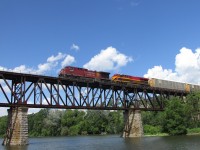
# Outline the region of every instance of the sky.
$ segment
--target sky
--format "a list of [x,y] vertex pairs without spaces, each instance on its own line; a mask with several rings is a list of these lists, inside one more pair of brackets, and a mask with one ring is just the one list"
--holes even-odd
[[61,68],[70,65],[70,66],[83,67],[92,70],[111,72],[111,76],[116,73],[152,78],[157,78],[197,84],[200,84],[200,16],[200,0],[100,0],[20,0],[16,1],[6,0],[0,0],[0,70],[30,73],[57,76]]

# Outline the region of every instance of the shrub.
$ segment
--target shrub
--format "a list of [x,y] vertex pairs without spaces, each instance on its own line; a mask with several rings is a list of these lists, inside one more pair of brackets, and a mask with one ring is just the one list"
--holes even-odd
[[195,128],[191,129],[188,129],[188,133],[192,133],[190,134],[196,133],[200,133],[200,128]]
[[147,134],[153,135],[161,133],[161,128],[162,127],[158,126],[144,125],[144,133]]

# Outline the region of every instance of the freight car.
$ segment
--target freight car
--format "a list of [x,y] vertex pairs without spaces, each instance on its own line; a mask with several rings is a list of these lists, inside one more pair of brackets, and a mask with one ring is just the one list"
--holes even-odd
[[150,78],[148,81],[149,86],[154,87],[169,89],[175,90],[179,90],[183,91],[190,92],[190,85],[185,83],[178,82],[166,80],[158,79],[154,78]]
[[107,72],[99,72],[86,69],[82,68],[75,67],[69,66],[67,66],[62,69],[61,70],[59,73],[59,77],[65,77],[69,76],[67,77],[71,76],[80,77],[89,78],[100,79],[104,79],[109,80],[109,74],[111,73]]
[[196,91],[200,91],[200,85],[190,84],[188,84],[188,85],[190,89],[190,91],[195,92]]
[[139,84],[144,85],[148,85],[148,78],[139,77],[127,75],[115,74],[114,74],[111,79],[112,81],[117,82],[128,83]]
[[153,78],[151,78],[148,80],[148,84],[152,87],[164,88],[168,89],[179,90],[189,92],[200,91],[200,85],[191,84],[178,82],[174,81],[165,80]]

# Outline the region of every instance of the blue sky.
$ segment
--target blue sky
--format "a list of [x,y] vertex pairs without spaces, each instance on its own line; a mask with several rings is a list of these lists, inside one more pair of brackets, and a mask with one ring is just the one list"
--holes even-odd
[[[89,69],[107,71],[112,74],[117,73],[139,76],[152,77],[200,84],[200,22],[200,0],[19,0],[15,1],[7,0],[0,0],[0,70],[27,72],[57,76],[59,70],[66,65],[70,65],[80,67],[85,67]],[[7,114],[6,109],[1,108],[1,115]],[[36,112],[40,110],[29,109],[29,113]],[[9,88],[0,81],[5,90]],[[9,93],[9,89],[5,92]]]
[[166,79],[192,82],[199,83],[200,81],[193,78],[200,76],[200,59],[199,61],[200,33],[200,1],[196,0],[120,0],[37,0],[20,0],[16,1],[6,0],[0,0],[0,69],[19,71],[19,70],[46,74],[57,75],[59,69],[65,64],[80,67],[111,72],[111,74],[118,73],[133,75],[137,76],[156,77]]

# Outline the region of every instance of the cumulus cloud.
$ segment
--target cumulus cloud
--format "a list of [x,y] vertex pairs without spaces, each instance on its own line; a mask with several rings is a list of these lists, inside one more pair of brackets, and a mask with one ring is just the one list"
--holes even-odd
[[57,56],[52,55],[52,56],[47,59],[47,62],[54,62],[64,58],[66,55],[67,54],[63,54],[59,52]]
[[172,79],[176,79],[177,75],[177,74],[170,69],[163,69],[162,66],[154,66],[152,69],[148,69],[147,75],[146,73],[144,76],[145,77],[152,77],[160,79],[164,79],[168,80]]
[[65,58],[66,54],[59,53],[55,56],[53,55],[47,58],[47,62],[42,64],[40,64],[39,63],[38,68],[35,72],[39,74],[43,74],[48,71],[49,71],[54,68],[58,65],[58,61],[64,58]]
[[0,70],[3,71],[7,71],[8,69],[4,67],[0,66]]
[[[7,110],[11,108],[5,107],[1,107],[0,110],[1,110],[0,117],[3,116],[7,116],[8,115]],[[42,109],[40,108],[29,108],[28,110],[28,114],[36,113],[40,111]]]
[[116,70],[124,66],[129,62],[133,61],[134,60],[130,57],[123,54],[116,50],[118,49],[111,47],[109,47],[104,50],[101,50],[99,54],[95,55],[90,61],[83,66],[83,67],[91,70],[104,71],[109,71]]
[[0,116],[7,116],[8,115],[7,110],[10,108],[2,107],[1,108],[1,112]]
[[24,65],[19,65],[21,66],[16,67],[13,69],[9,69],[9,71],[18,72],[24,72],[22,73],[32,72],[33,69],[31,68],[29,68]]
[[66,66],[70,65],[75,62],[75,58],[73,56],[69,55],[67,55],[63,61],[61,63],[62,68]]
[[54,55],[51,56],[47,58],[46,62],[44,63],[40,63],[35,70],[35,68],[28,67],[25,65],[21,65],[17,67],[16,67],[13,69],[8,69],[4,67],[0,66],[0,70],[15,72],[25,73],[40,74],[45,74],[50,71],[54,69],[54,68],[58,66],[58,65],[60,62],[62,66],[65,65],[69,65],[74,62],[75,62],[75,58],[72,56],[65,54],[59,52],[58,54],[54,56]]
[[78,45],[74,44],[71,44],[73,45],[69,48],[72,50],[78,51],[80,48]]
[[147,74],[144,75],[144,77],[150,77],[163,79],[172,80],[176,81],[193,83],[198,84],[200,83],[200,77],[199,79],[200,73],[200,50],[199,48],[197,49],[193,52],[192,50],[185,47],[181,48],[179,53],[176,55],[175,60],[175,67],[174,71],[171,69],[163,69],[162,66],[155,66],[151,69],[148,70]]

